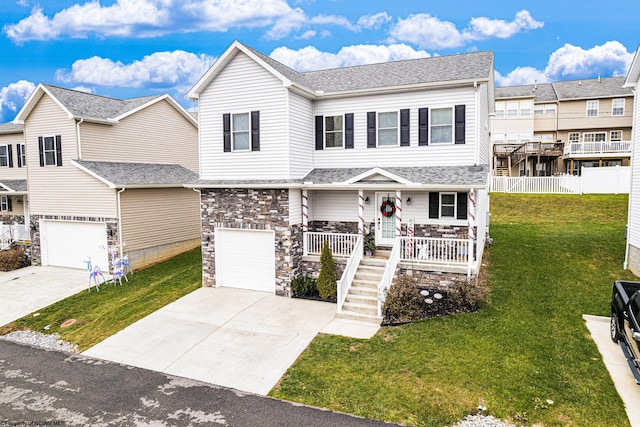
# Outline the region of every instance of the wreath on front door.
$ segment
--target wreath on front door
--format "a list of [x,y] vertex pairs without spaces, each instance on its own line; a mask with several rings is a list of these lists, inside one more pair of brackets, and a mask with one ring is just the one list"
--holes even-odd
[[396,210],[396,208],[395,203],[391,200],[386,200],[381,203],[380,210],[381,214],[385,217],[389,217],[393,216]]

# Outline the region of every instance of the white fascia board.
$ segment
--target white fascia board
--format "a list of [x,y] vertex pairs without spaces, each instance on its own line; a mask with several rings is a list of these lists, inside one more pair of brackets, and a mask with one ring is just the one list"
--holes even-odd
[[625,88],[635,88],[638,84],[640,80],[640,45],[639,45],[634,56],[633,60],[623,86]]
[[486,189],[488,184],[411,184],[407,185],[401,184],[355,184],[333,183],[322,184],[304,183],[284,183],[280,184],[272,183],[235,183],[231,184],[223,182],[219,184],[203,183],[190,183],[182,185],[187,188],[200,189],[238,188],[259,189],[286,188],[291,189],[326,190],[362,190],[371,191],[375,190],[384,191],[414,191],[418,190],[433,191],[462,191],[470,189]]
[[54,96],[51,93],[42,83],[39,83],[35,90],[31,94],[21,109],[16,116],[13,122],[19,124],[24,124],[24,122],[31,112],[35,107],[43,95],[46,94],[53,99],[56,104],[67,114],[69,118],[74,118],[73,114]]

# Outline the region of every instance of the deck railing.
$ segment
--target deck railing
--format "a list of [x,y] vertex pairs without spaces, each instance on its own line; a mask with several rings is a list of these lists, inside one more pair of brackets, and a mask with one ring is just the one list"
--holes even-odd
[[382,317],[382,307],[386,297],[387,292],[391,286],[400,257],[401,251],[401,241],[402,237],[396,237],[393,247],[390,253],[388,261],[386,262],[384,274],[378,287],[378,302],[377,311],[378,317]]
[[346,266],[340,279],[337,283],[337,312],[341,314],[343,305],[350,288],[363,255],[363,236],[357,236],[357,240]]
[[427,264],[433,264],[451,266],[469,266],[470,241],[468,239],[446,238],[418,237],[412,237],[400,236],[399,253],[400,260]]
[[584,154],[620,154],[631,155],[631,141],[602,141],[600,142],[573,142],[566,144],[564,152],[565,156]]
[[345,257],[350,257],[358,241],[359,235],[355,234],[339,233],[305,232],[307,233],[303,233],[303,245],[304,255],[321,255],[322,249],[325,241],[327,241],[334,256]]
[[565,175],[545,177],[517,177],[491,176],[491,192],[518,193],[540,193],[563,194],[581,194],[581,180],[579,176]]
[[11,244],[17,241],[20,242],[28,241],[30,238],[30,230],[28,225],[16,224],[4,224],[0,223],[0,249],[4,250],[9,248]]

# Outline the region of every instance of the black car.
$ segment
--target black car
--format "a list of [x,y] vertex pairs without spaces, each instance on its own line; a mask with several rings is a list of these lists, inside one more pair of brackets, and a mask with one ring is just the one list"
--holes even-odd
[[615,342],[619,343],[626,357],[637,383],[640,384],[640,282],[617,281],[613,284],[611,303],[611,316],[610,327],[611,339]]

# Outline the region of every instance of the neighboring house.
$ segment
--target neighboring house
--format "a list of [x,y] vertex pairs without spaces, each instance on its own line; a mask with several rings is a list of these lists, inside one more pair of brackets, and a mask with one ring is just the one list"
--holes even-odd
[[25,151],[23,131],[23,126],[11,123],[0,124],[0,223],[7,224],[25,224],[25,216],[28,217],[27,180],[27,173],[25,161]]
[[199,245],[200,239],[199,200],[198,193],[182,185],[197,178],[198,168],[197,121],[168,95],[153,96],[122,100],[109,98],[48,85],[40,84],[30,96],[14,121],[23,125],[23,140],[28,154],[26,158],[29,208],[32,231],[31,259],[34,265],[54,265],[81,268],[88,257],[105,271],[110,261],[109,252],[128,254],[134,268],[149,265]]
[[629,202],[625,262],[624,268],[630,269],[635,275],[640,277],[640,96],[637,95],[640,90],[640,47],[639,45],[625,81],[624,87],[634,91],[634,114],[633,119],[634,129],[632,142],[631,183]]
[[628,166],[631,152],[630,141],[631,137],[633,106],[633,95],[630,89],[623,87],[624,77],[613,77],[496,88],[496,113],[492,121],[493,174],[509,176],[549,176],[559,173],[580,174],[581,167]]
[[[188,93],[199,102],[201,179],[192,186],[201,190],[203,234],[203,281],[205,286],[233,286],[291,295],[290,281],[295,276],[318,272],[318,254],[323,240],[330,240],[334,255],[352,257],[354,241],[368,229],[374,233],[377,246],[397,250],[400,266],[437,284],[457,275],[477,274],[485,240],[488,206],[489,112],[493,105],[493,53],[481,52],[301,73],[235,41]],[[416,236],[407,249],[407,225],[411,222]],[[447,246],[437,250],[428,243]],[[445,249],[452,251],[445,260]]]

